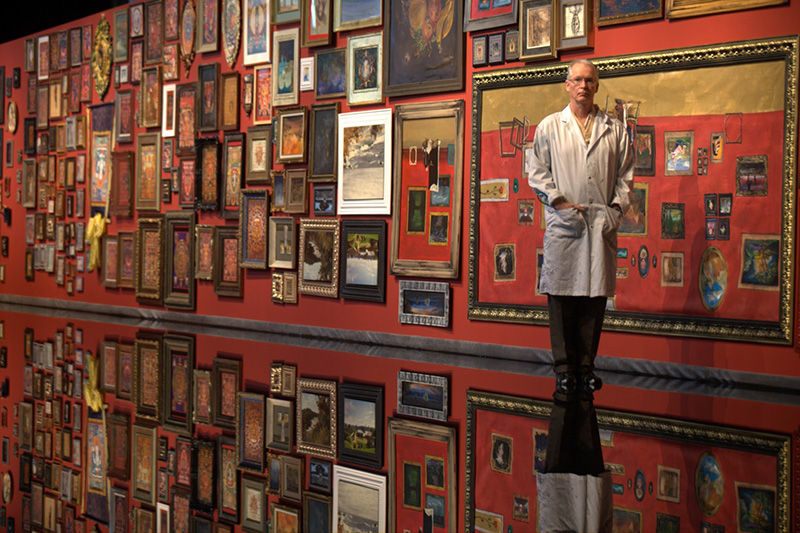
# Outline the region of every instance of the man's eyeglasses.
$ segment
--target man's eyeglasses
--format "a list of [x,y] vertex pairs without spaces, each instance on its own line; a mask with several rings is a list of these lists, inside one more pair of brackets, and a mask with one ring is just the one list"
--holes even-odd
[[576,85],[581,85],[584,81],[588,87],[596,84],[598,82],[592,78],[588,78],[576,77],[578,78],[574,78],[567,80]]

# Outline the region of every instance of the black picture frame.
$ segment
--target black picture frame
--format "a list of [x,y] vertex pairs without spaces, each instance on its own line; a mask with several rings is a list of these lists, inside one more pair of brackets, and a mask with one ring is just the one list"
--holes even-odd
[[[216,137],[199,137],[195,139],[196,166],[195,167],[195,192],[196,196],[195,209],[199,211],[204,210],[218,210],[220,202],[220,140]],[[204,167],[204,154],[208,151],[213,151],[215,156],[216,162],[213,169],[209,166],[208,171]],[[204,183],[204,172],[213,171],[215,184]]]
[[[385,220],[344,220],[342,224],[342,231],[340,239],[341,251],[340,255],[342,263],[340,267],[341,275],[339,290],[339,297],[350,299],[384,302],[386,291],[386,265],[387,229]],[[361,281],[371,281],[365,284]]]
[[[338,421],[339,425],[338,438],[339,459],[341,461],[377,469],[381,469],[383,465],[384,403],[384,392],[382,387],[360,384],[340,383],[338,391],[339,413]],[[368,413],[370,409],[367,404],[371,404],[374,423],[372,436],[369,435],[369,428],[349,424],[348,410],[352,416],[357,411],[366,409]],[[375,449],[371,453],[358,448],[370,450]]]

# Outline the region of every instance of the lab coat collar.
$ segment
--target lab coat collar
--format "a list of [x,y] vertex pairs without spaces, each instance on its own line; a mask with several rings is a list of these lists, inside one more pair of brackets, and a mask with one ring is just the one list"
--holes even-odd
[[[591,151],[603,135],[610,129],[611,123],[611,118],[597,107],[594,121],[594,125],[591,138],[587,149],[587,153]],[[568,104],[561,112],[560,117],[562,123],[570,124],[570,129],[573,135],[576,135],[581,144],[585,145],[585,141],[576,123],[574,124],[572,112]]]

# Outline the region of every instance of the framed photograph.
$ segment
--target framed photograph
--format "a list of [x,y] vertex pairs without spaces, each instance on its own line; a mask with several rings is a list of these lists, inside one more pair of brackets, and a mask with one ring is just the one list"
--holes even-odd
[[220,91],[220,97],[219,95],[221,113],[220,116],[220,129],[224,131],[239,130],[239,112],[240,78],[238,72],[221,74]]
[[113,35],[113,63],[123,63],[128,61],[129,22],[128,15],[128,9],[120,9],[113,13],[114,26]]
[[[219,63],[209,63],[198,66],[198,79],[197,83],[198,105],[200,111],[197,117],[197,130],[203,132],[218,130],[218,107],[219,85]],[[205,3],[216,3],[216,0],[209,0]]]
[[503,26],[508,26],[517,22],[517,2],[504,1],[494,2],[488,2],[484,0],[468,0],[465,4],[463,27],[464,32],[471,32]]
[[299,267],[299,292],[306,294],[336,298],[338,294],[339,262],[339,247],[340,231],[338,219],[310,219],[302,218],[300,222]]
[[473,67],[482,67],[488,65],[488,35],[484,35],[472,36],[472,63]]
[[[163,104],[161,122],[161,132],[162,138],[170,138],[175,136],[176,128],[176,106],[177,88],[176,84],[165,84],[162,89],[162,96]],[[168,165],[171,167],[171,157]]]
[[117,265],[118,259],[118,245],[116,236],[104,235],[102,243],[102,283],[105,287],[116,288]]
[[[594,7],[594,20],[595,26],[604,26],[658,18],[662,18],[663,8],[662,0],[642,0],[622,5],[620,5],[612,0],[599,0]],[[712,10],[716,12],[717,8]]]
[[265,270],[267,266],[268,254],[267,221],[269,212],[269,192],[267,188],[252,188],[250,189],[242,189],[239,193],[239,241],[241,247],[239,251],[239,267],[246,268]]
[[384,103],[384,93],[383,89],[384,77],[383,37],[380,32],[365,35],[351,36],[347,43],[346,80],[345,84],[347,97],[348,106],[379,104]]
[[240,506],[242,511],[240,514],[241,524],[243,531],[254,533],[266,533],[267,521],[267,499],[266,494],[267,484],[265,479],[260,477],[243,474],[241,480],[241,501]]
[[[593,45],[592,16],[592,2],[585,0],[558,0],[558,15],[559,33],[558,50],[563,51],[579,48],[589,47]],[[617,6],[616,9],[625,9]]]
[[347,48],[338,48],[327,50],[319,50],[315,51],[315,73],[314,77],[315,97],[317,99],[339,98],[346,95],[346,84],[347,76],[345,59],[347,52]]
[[125,482],[129,479],[130,465],[130,420],[127,414],[115,412],[108,415],[108,438],[109,446],[108,475]]
[[242,271],[239,265],[239,242],[238,227],[215,226],[215,258],[213,267],[214,279],[214,290],[216,295],[236,297],[240,298],[242,294]]
[[213,280],[214,252],[214,226],[204,225],[195,225],[195,256],[194,260],[195,278],[205,280]]
[[294,415],[292,401],[273,398],[268,398],[266,410],[266,448],[287,452],[291,452],[293,443],[292,434],[294,426]]
[[219,0],[198,0],[197,7],[196,52],[201,53],[214,52],[218,50],[220,13],[219,15]]
[[297,394],[296,407],[297,431],[296,446],[298,452],[330,459],[336,459],[337,429],[337,411],[336,382],[328,381],[301,378],[297,379]]
[[[222,218],[229,219],[238,219],[240,215],[240,193],[243,185],[245,149],[244,133],[229,133],[224,135],[222,154],[222,172],[220,202],[220,209]],[[268,212],[268,206],[265,206],[266,212]],[[266,217],[263,222],[266,226]]]
[[[283,30],[278,30],[273,32],[272,66],[277,70],[273,73],[272,88],[272,105],[276,106],[291,105],[297,105],[299,101],[299,65],[300,61],[299,48],[299,28],[294,28]],[[298,5],[296,0],[294,5]]]
[[179,69],[180,65],[179,58],[179,43],[172,43],[164,46],[163,51],[164,55],[163,58],[163,81],[173,81],[179,79]]
[[177,121],[177,145],[175,149],[177,155],[195,155],[196,119],[195,114],[197,95],[197,85],[194,83],[180,84],[177,89],[177,101],[176,105]]
[[296,252],[297,241],[294,218],[292,217],[273,217],[269,217],[269,237],[267,241],[269,244],[268,267],[273,268],[292,269],[296,268],[296,264],[297,250]]
[[301,46],[306,47],[310,47],[323,46],[331,44],[333,35],[332,26],[332,20],[333,2],[330,0],[303,0],[301,3]]
[[522,0],[520,4],[520,15],[519,24],[521,40],[520,47],[520,60],[527,61],[547,59],[556,57],[556,47],[558,35],[556,26],[557,16],[555,0]]
[[368,524],[369,530],[380,531],[386,530],[386,476],[370,473],[334,464],[333,475],[333,532],[357,530],[361,530],[365,528],[364,524]]
[[383,468],[383,387],[356,384],[340,383],[338,399],[339,409],[338,417],[339,421],[338,444],[340,461],[372,468],[379,469]]
[[418,520],[419,512],[415,507],[433,509],[433,525],[451,531],[457,530],[457,506],[456,429],[430,423],[388,418],[389,485],[399,489],[389,497],[389,529],[396,531],[410,528]]
[[192,371],[194,367],[194,338],[188,336],[169,334],[163,337],[163,375],[165,396],[164,400],[163,427],[178,434],[191,437],[192,433],[192,412],[193,408],[192,379]]
[[242,10],[244,18],[243,27],[243,65],[248,66],[268,62],[271,57],[269,32],[272,25],[270,3],[266,0],[243,0]]
[[146,427],[135,424],[132,431],[131,460],[133,470],[131,478],[132,484],[132,494],[135,499],[154,506],[156,500],[156,481],[157,473],[156,450],[157,440],[156,427]]
[[399,414],[427,418],[440,421],[447,421],[448,415],[448,382],[446,377],[405,371],[398,371],[397,411]]
[[217,451],[218,471],[217,480],[218,484],[217,492],[218,518],[237,524],[239,515],[239,485],[238,458],[235,439],[220,434],[217,438]]
[[162,419],[162,385],[161,372],[163,367],[162,340],[160,335],[140,333],[136,338],[133,356],[133,399],[136,410],[136,416],[160,423]]
[[305,107],[298,108],[289,108],[279,110],[276,118],[276,162],[281,163],[290,163],[305,162],[306,158],[306,149],[307,111]]
[[212,375],[212,390],[213,394],[212,413],[213,425],[225,429],[237,430],[237,402],[236,398],[241,386],[241,361],[222,357],[218,357],[213,360]]
[[[391,272],[396,275],[453,278],[458,277],[461,223],[464,102],[459,100],[433,103],[398,105],[395,112],[394,163],[394,206],[392,219]],[[438,134],[436,138],[431,137],[431,131]]]
[[192,507],[206,513],[212,514],[216,506],[216,488],[215,478],[217,474],[215,453],[216,441],[195,438],[192,442],[193,453],[192,468],[192,480],[193,498]]
[[197,210],[217,210],[219,206],[219,194],[220,186],[219,182],[220,166],[220,143],[217,137],[198,137],[195,142],[196,162],[195,170],[196,176],[195,190]]
[[146,67],[142,69],[140,95],[141,100],[140,117],[140,126],[147,128],[154,128],[161,127],[162,111],[161,103],[162,93],[161,66]]
[[137,134],[136,166],[135,206],[136,212],[159,212],[161,208],[161,138],[160,133]]
[[180,52],[185,69],[186,75],[188,76],[195,54],[195,35],[197,27],[197,13],[195,10],[194,3],[190,1],[184,1],[181,9],[179,38]]
[[159,218],[137,219],[137,231],[135,248],[136,252],[136,261],[134,281],[137,300],[144,302],[159,304],[163,298],[162,281],[164,268],[163,261],[163,248],[164,236],[163,219]]
[[391,109],[345,113],[339,115],[337,134],[338,153],[337,160],[338,183],[337,196],[337,213],[341,215],[357,214],[384,215],[390,214],[391,204],[391,152],[390,147],[392,138]]
[[237,447],[238,469],[260,473],[265,469],[264,458],[266,418],[266,401],[263,394],[243,392],[239,391],[236,396],[237,406],[237,426],[236,431]]
[[163,55],[164,30],[163,9],[163,0],[153,0],[145,3],[144,7],[145,11],[144,61],[145,65],[161,64]]
[[254,72],[254,83],[253,88],[254,94],[253,99],[255,102],[255,112],[253,118],[253,123],[257,125],[262,124],[270,124],[272,121],[272,65],[263,65],[255,67]]
[[300,502],[303,489],[304,478],[303,471],[304,459],[285,455],[280,456],[281,464],[281,477],[280,498]]
[[339,113],[339,102],[326,104],[311,105],[310,118],[309,151],[308,163],[309,161],[308,176],[310,182],[335,182],[337,174],[336,155],[337,151],[336,136],[331,133],[337,130],[337,121]]
[[438,282],[426,282],[406,280],[400,280],[399,293],[399,315],[398,319],[400,323],[445,327],[449,327],[449,296],[450,288],[448,283]]
[[382,220],[345,220],[342,224],[341,249],[341,256],[343,262],[342,275],[339,292],[340,297],[359,300],[378,301],[385,301],[386,246],[386,223]]

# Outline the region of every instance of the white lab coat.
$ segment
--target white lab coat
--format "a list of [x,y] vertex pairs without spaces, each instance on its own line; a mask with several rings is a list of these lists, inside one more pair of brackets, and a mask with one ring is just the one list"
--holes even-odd
[[[633,155],[626,130],[622,123],[597,110],[590,141],[587,145],[568,105],[563,111],[545,117],[536,129],[528,179],[530,185],[541,199],[546,201],[545,211],[546,227],[543,246],[544,259],[540,279],[540,292],[559,296],[614,296],[617,256],[617,231],[622,217],[611,205],[618,204],[624,213],[628,207],[633,178]],[[587,208],[583,213],[573,209],[556,210],[550,206],[558,197]]]

